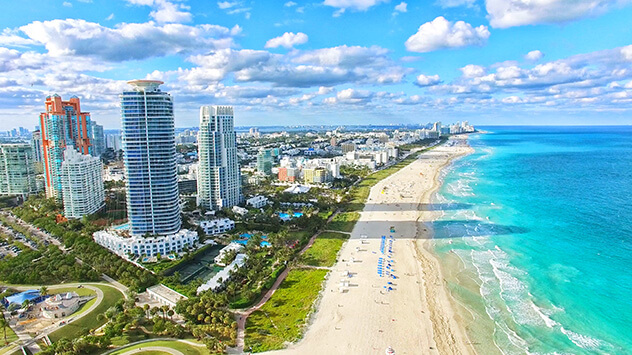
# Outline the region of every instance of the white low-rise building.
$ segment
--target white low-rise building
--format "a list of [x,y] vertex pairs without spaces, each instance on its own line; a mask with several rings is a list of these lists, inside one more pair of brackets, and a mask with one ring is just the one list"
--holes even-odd
[[197,294],[202,292],[208,290],[216,291],[222,288],[225,282],[231,277],[231,273],[244,265],[247,259],[247,254],[237,254],[235,260],[229,265],[220,271],[212,278],[204,284],[198,287]]
[[219,265],[220,266],[225,266],[222,262],[226,254],[232,251],[234,251],[238,252],[244,248],[245,247],[241,244],[232,242],[228,244],[228,245],[221,249],[219,253],[214,259],[215,264]]
[[239,215],[243,216],[248,213],[248,210],[245,208],[237,206],[233,206],[232,209],[233,212]]
[[267,205],[268,203],[268,198],[262,195],[258,195],[252,197],[247,200],[246,199],[246,204],[255,208],[261,208]]
[[151,287],[147,288],[146,292],[150,298],[157,301],[161,304],[166,305],[174,309],[177,303],[177,302],[183,299],[185,300],[189,298],[168,287],[162,284],[158,284]]
[[165,255],[174,252],[182,252],[185,248],[193,246],[199,239],[197,232],[183,229],[176,233],[171,235],[146,237],[142,236],[130,236],[118,229],[98,231],[94,233],[93,238],[95,242],[104,247],[121,256],[134,255],[156,256],[158,254]]
[[203,229],[205,233],[209,235],[220,234],[226,232],[235,228],[235,223],[233,220],[226,218],[222,218],[218,219],[204,221],[201,221],[199,225]]
[[67,317],[77,311],[81,303],[80,297],[74,292],[67,292],[69,293],[56,294],[46,299],[41,310],[43,316],[50,319]]

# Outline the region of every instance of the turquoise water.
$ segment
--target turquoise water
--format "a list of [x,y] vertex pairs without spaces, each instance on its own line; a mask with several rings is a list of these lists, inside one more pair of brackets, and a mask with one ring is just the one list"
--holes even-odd
[[444,259],[457,255],[465,266],[463,273],[471,275],[478,285],[478,294],[469,297],[461,295],[456,299],[467,304],[484,303],[484,317],[493,321],[493,342],[506,354],[538,353],[603,354],[632,354],[632,169],[632,127],[516,127],[509,128],[487,127],[493,133],[470,136],[470,143],[476,153],[457,161],[444,172],[444,183],[433,201],[443,210],[443,216],[435,224],[435,251]]

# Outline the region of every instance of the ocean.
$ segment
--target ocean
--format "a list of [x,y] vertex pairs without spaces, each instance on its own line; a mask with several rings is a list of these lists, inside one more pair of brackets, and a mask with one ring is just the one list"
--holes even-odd
[[456,161],[442,173],[443,184],[432,200],[444,215],[433,223],[434,234],[433,248],[442,263],[449,289],[455,300],[471,341],[481,354],[632,354],[632,127],[481,127],[491,133],[470,135],[469,141],[476,153]]

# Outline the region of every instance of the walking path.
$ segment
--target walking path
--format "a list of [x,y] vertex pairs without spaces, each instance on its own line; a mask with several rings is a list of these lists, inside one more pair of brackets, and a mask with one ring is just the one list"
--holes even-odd
[[154,351],[155,352],[163,352],[168,353],[174,355],[184,355],[183,353],[177,350],[172,348],[165,347],[151,346],[153,347],[140,348],[128,351],[121,354],[122,355],[129,355],[144,352]]
[[[242,353],[245,345],[244,341],[245,337],[245,327],[248,316],[261,307],[267,302],[285,279],[287,276],[291,268],[287,267],[277,278],[272,287],[268,290],[257,304],[244,310],[239,310],[235,312],[236,321],[238,326],[237,330],[236,347],[231,351],[236,351],[236,353]],[[312,246],[316,239],[323,231],[322,230],[315,233],[299,253],[296,258],[297,259],[308,249]],[[329,224],[332,220],[340,211],[336,210],[327,220],[326,224]]]

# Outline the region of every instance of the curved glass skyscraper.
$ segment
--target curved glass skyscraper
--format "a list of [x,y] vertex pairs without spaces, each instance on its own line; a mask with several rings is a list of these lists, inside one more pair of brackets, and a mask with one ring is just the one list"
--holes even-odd
[[134,88],[121,94],[122,136],[125,170],[127,181],[127,209],[132,235],[141,235],[147,233],[161,235],[175,234],[180,230],[181,223],[177,177],[173,104],[172,97],[158,88],[164,82],[149,80],[136,80],[127,82]]
[[240,202],[241,194],[241,185],[236,144],[236,134],[234,128],[233,106],[201,106],[200,111],[200,127],[198,135],[198,153],[199,157],[198,176],[198,191],[197,204],[206,208],[216,210],[236,205]]

